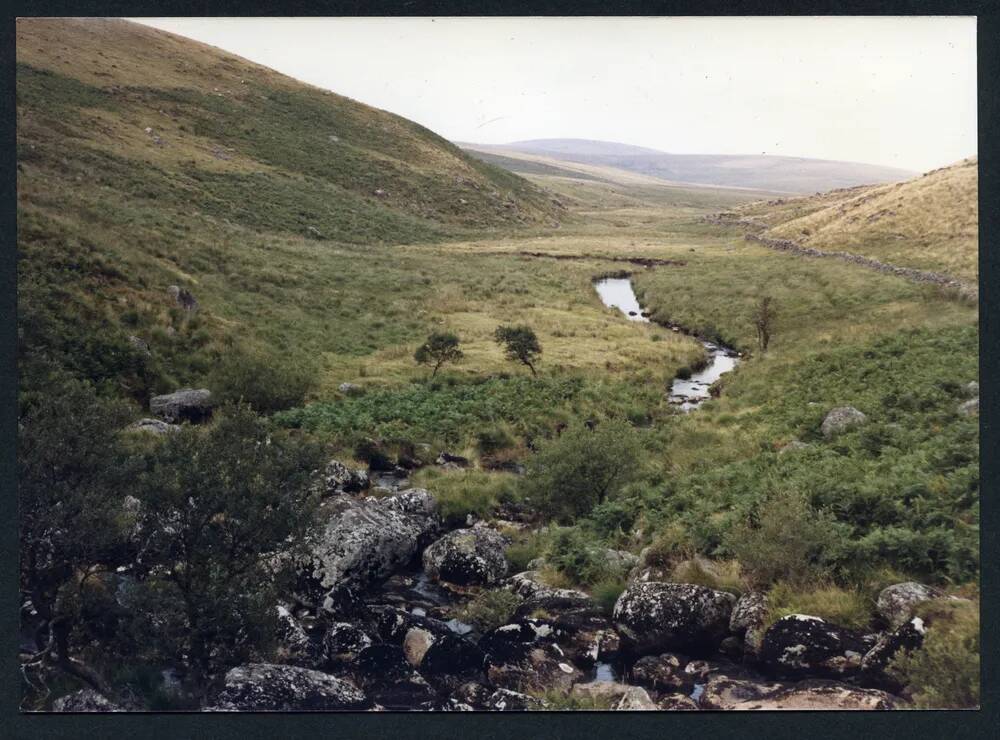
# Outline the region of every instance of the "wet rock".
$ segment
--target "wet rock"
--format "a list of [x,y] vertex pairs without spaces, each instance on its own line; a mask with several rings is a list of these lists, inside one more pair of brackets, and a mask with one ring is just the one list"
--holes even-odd
[[923,620],[919,617],[915,617],[895,629],[880,636],[875,645],[864,655],[861,665],[861,669],[871,680],[890,685],[894,688],[902,688],[894,680],[890,680],[885,674],[885,669],[893,658],[902,651],[909,651],[917,649],[922,646],[926,630]]
[[155,415],[168,422],[187,421],[193,423],[199,423],[211,417],[213,405],[211,392],[206,389],[182,389],[172,393],[153,397],[150,401],[150,409]]
[[880,618],[892,629],[896,628],[910,620],[913,615],[914,608],[920,603],[944,596],[943,592],[937,588],[916,582],[905,582],[888,586],[879,593],[876,603],[876,611]]
[[167,434],[180,431],[180,425],[170,424],[157,419],[145,418],[127,426],[128,431],[144,432],[159,435]]
[[977,397],[969,400],[959,405],[957,411],[960,415],[967,416],[974,416],[979,414],[979,397]]
[[226,673],[224,686],[212,707],[213,711],[314,711],[367,708],[369,703],[364,693],[350,681],[309,669],[292,666],[263,663],[242,665]]
[[424,570],[431,578],[459,585],[489,585],[499,582],[506,574],[508,566],[505,554],[507,539],[497,531],[484,527],[474,527],[450,532],[427,548],[423,554]]
[[323,637],[324,656],[328,665],[336,665],[349,663],[355,661],[362,651],[374,644],[372,638],[365,632],[353,624],[342,622],[337,622],[330,625]]
[[620,633],[628,639],[637,653],[645,653],[681,649],[697,652],[714,650],[728,634],[730,617],[736,596],[698,585],[655,582],[632,582],[619,598],[614,607],[613,620]]
[[745,654],[752,657],[756,657],[762,644],[769,607],[766,592],[747,592],[738,599],[733,609],[730,620],[730,631],[735,635],[743,638],[743,649]]
[[388,709],[411,709],[436,701],[437,693],[423,677],[407,662],[401,647],[387,644],[378,644],[362,650],[353,666],[353,672],[357,681],[364,689],[374,703]]
[[95,690],[87,688],[70,693],[55,700],[52,705],[52,712],[69,713],[83,713],[120,712],[125,710],[118,705],[110,701]]
[[765,633],[760,652],[760,662],[776,675],[787,677],[807,676],[836,678],[856,674],[860,669],[861,659],[867,650],[858,634],[813,616],[794,614],[778,619]]
[[347,589],[361,589],[378,580],[389,576],[395,570],[411,561],[424,541],[436,531],[439,525],[436,503],[431,495],[424,489],[410,489],[381,499],[369,498],[359,501],[341,497],[333,499],[319,510],[324,523],[307,536],[309,560],[301,564],[300,573],[313,588],[330,599],[323,604],[330,609],[336,600],[329,592]]
[[867,416],[854,407],[848,406],[833,408],[826,416],[821,426],[821,431],[824,437],[830,438],[850,428],[863,424],[867,421]]

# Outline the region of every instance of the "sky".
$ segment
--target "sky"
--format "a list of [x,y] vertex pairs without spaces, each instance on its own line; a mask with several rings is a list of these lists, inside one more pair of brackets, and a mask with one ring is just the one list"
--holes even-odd
[[216,46],[298,79],[409,118],[454,141],[496,144],[536,138],[581,138],[621,142],[674,153],[783,155],[864,162],[924,171],[976,154],[976,25],[973,17],[731,18],[211,18],[132,19]]

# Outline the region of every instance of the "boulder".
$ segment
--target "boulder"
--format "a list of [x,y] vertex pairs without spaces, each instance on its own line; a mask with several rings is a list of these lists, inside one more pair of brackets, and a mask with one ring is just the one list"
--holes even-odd
[[898,698],[879,690],[857,688],[851,685],[827,680],[810,680],[793,684],[763,683],[741,680],[734,680],[721,676],[710,679],[701,696],[700,703],[703,708],[725,710],[886,710],[900,708],[903,704]]
[[343,382],[338,387],[338,391],[343,394],[348,395],[360,395],[363,391],[362,386],[347,382]]
[[226,673],[223,688],[217,697],[212,709],[216,711],[317,711],[367,708],[369,703],[364,693],[350,681],[309,669],[286,665],[257,663],[236,667]]
[[158,435],[166,434],[180,431],[180,426],[175,424],[170,424],[157,419],[145,418],[130,424],[126,429],[130,431],[145,432]]
[[679,689],[690,688],[694,682],[692,676],[684,672],[684,667],[687,662],[686,658],[670,653],[666,653],[659,655],[649,655],[641,658],[633,664],[630,675],[632,680],[641,685],[660,691],[675,691]]
[[743,638],[743,650],[748,656],[755,657],[759,652],[764,636],[764,626],[768,616],[769,605],[766,593],[762,592],[747,592],[738,599],[733,609],[730,620],[730,631],[735,635]]
[[899,688],[895,681],[889,680],[884,672],[890,661],[901,651],[911,651],[921,647],[926,633],[926,627],[923,620],[919,617],[915,617],[893,630],[881,635],[876,643],[862,658],[861,669],[871,680],[889,684],[895,688]]
[[125,711],[122,707],[110,701],[95,690],[87,688],[70,693],[55,700],[52,705],[52,712],[69,713],[85,713],[118,712]]
[[344,493],[357,493],[369,488],[369,478],[367,472],[363,470],[352,470],[338,460],[330,460],[324,469],[322,492],[326,495],[336,495]]
[[375,704],[387,709],[398,710],[421,708],[427,708],[437,700],[437,693],[428,683],[407,661],[401,647],[388,644],[377,644],[367,648],[360,653],[352,668],[355,678]]
[[176,303],[186,311],[193,313],[198,310],[199,305],[192,293],[185,288],[180,287],[176,285],[169,285],[166,292],[173,298]]
[[979,398],[978,396],[959,405],[957,411],[960,415],[967,416],[974,416],[979,414]]
[[858,634],[827,622],[821,618],[807,615],[793,614],[778,619],[765,633],[759,655],[760,661],[770,672],[783,677],[799,677],[803,676],[836,678],[853,675],[860,670],[861,659],[867,650],[863,641]]
[[876,603],[876,611],[880,618],[892,629],[901,626],[911,619],[915,607],[922,602],[942,597],[944,592],[934,587],[916,582],[905,582],[888,586],[879,593]]
[[213,404],[211,392],[206,389],[182,389],[172,393],[153,397],[150,401],[150,410],[157,416],[168,422],[187,421],[193,423],[198,423],[211,417]]
[[346,664],[355,661],[361,652],[373,644],[372,638],[365,632],[355,625],[344,622],[336,622],[330,625],[323,636],[323,643],[324,657],[328,665]]
[[277,605],[278,618],[277,623],[277,645],[278,653],[283,661],[302,667],[315,668],[322,668],[326,661],[322,640],[314,638],[288,608],[282,605]]
[[482,677],[486,657],[484,651],[469,639],[452,634],[437,636],[427,648],[419,665],[421,673],[430,680],[438,684],[453,687],[467,680]]
[[476,527],[452,531],[428,547],[423,554],[423,568],[430,578],[463,586],[470,585],[489,585],[499,582],[506,574],[508,566],[505,553],[507,539],[497,531],[484,527]]
[[517,691],[530,691],[554,689],[561,691],[569,691],[574,683],[578,682],[583,676],[582,672],[573,665],[557,644],[545,642],[534,644],[511,644],[503,653],[493,652],[487,654],[486,665],[487,676],[493,685]]
[[601,608],[589,596],[538,596],[525,600],[515,610],[513,616],[514,620],[526,620],[534,616],[544,615],[542,621],[552,626],[559,639],[559,644],[575,662],[582,664],[612,660],[620,650],[620,638]]
[[648,653],[678,649],[696,652],[713,651],[728,634],[731,614],[736,596],[698,585],[655,582],[632,582],[614,605],[613,620],[620,633],[626,637],[637,653]]
[[141,354],[148,357],[152,355],[148,343],[140,337],[133,335],[129,335],[127,339],[131,345],[137,349]]
[[414,667],[418,667],[429,649],[434,644],[435,636],[427,630],[419,627],[413,627],[408,630],[403,640],[402,647],[407,662]]
[[369,498],[358,501],[344,497],[335,498],[319,509],[324,523],[307,535],[308,560],[300,565],[300,572],[306,582],[327,598],[323,605],[330,610],[337,600],[330,592],[361,589],[392,574],[394,570],[410,562],[424,541],[436,531],[439,525],[436,502],[425,489],[410,489],[381,499]]
[[513,575],[504,582],[503,587],[521,597],[525,599],[536,598],[571,598],[590,599],[588,595],[581,591],[573,589],[563,589],[550,587],[541,580],[541,573],[536,570],[529,570]]
[[653,701],[646,690],[640,687],[630,686],[613,708],[617,711],[651,711],[658,710],[659,706]]
[[468,458],[442,451],[438,456],[435,461],[436,464],[440,466],[447,466],[461,468],[465,468],[469,466],[470,462]]
[[545,701],[517,691],[501,688],[493,692],[485,701],[482,708],[493,711],[535,711],[543,709],[548,706]]
[[821,431],[824,437],[829,438],[852,427],[860,425],[867,421],[866,415],[854,407],[848,406],[833,408],[826,416],[821,426]]
[[656,701],[658,709],[669,711],[693,711],[699,709],[698,703],[687,694],[677,693],[662,694],[657,697]]
[[980,386],[978,381],[971,381],[964,386],[964,390],[967,396],[974,397],[978,398],[980,394]]

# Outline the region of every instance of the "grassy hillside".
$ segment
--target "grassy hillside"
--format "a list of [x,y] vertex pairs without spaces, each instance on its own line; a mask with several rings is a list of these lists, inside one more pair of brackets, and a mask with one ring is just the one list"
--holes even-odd
[[614,168],[671,182],[757,189],[788,193],[807,193],[871,183],[900,181],[915,174],[910,171],[861,163],[762,155],[673,154],[615,143],[574,139],[541,139],[487,147],[492,153],[509,156],[524,154],[546,157],[559,161]]
[[793,240],[803,245],[820,249],[849,251],[898,265],[942,272],[960,279],[976,281],[978,272],[978,160],[974,157],[951,166],[932,171],[906,182],[841,190],[806,197],[748,204],[734,209],[734,217],[761,225],[766,236]]
[[[361,329],[349,322],[387,291],[424,280],[383,247],[503,233],[553,225],[563,214],[550,195],[515,175],[472,158],[433,133],[405,119],[301,83],[208,46],[120,20],[27,19],[17,23],[17,121],[21,358],[62,367],[143,399],[151,392],[198,380],[232,347],[264,347],[316,362],[324,350],[364,354],[384,340],[416,336],[428,322],[413,313],[398,321],[385,317]],[[164,291],[173,283],[191,291],[202,305],[195,317],[182,312]],[[353,296],[342,301],[335,286],[349,277]],[[151,356],[127,340],[133,334],[151,345]]]

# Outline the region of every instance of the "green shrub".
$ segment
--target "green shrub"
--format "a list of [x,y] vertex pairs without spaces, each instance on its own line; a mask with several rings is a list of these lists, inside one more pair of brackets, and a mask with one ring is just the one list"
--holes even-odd
[[213,393],[220,401],[233,403],[244,402],[261,414],[269,414],[302,405],[306,396],[315,385],[317,374],[316,368],[301,361],[253,351],[242,350],[225,353],[208,376],[208,384]]
[[522,603],[522,599],[512,592],[501,588],[481,592],[477,595],[462,609],[460,619],[474,626],[479,630],[484,632],[493,629],[509,622],[517,607]]
[[506,427],[500,426],[494,426],[481,430],[476,435],[476,442],[478,451],[482,455],[490,455],[497,452],[511,448],[516,444],[516,440],[511,432]]
[[529,562],[543,556],[546,542],[545,536],[537,532],[529,532],[516,537],[506,551],[506,556],[512,573],[518,573],[527,570]]
[[927,629],[922,648],[898,655],[888,666],[888,673],[905,685],[905,692],[911,696],[916,707],[930,709],[957,708],[977,708],[980,704],[980,670],[981,664],[979,602],[936,600],[918,606],[915,613],[925,621]]
[[833,519],[827,513],[815,510],[802,495],[791,493],[782,493],[771,497],[728,532],[725,543],[742,565],[750,579],[756,586],[762,586],[781,580],[800,582],[820,576],[827,570],[826,558],[837,542]]
[[619,568],[609,562],[605,548],[601,542],[582,528],[578,526],[558,528],[552,531],[546,557],[548,563],[575,584],[587,586],[606,580],[619,578],[624,575]]
[[639,477],[642,448],[638,432],[626,422],[617,420],[602,421],[592,430],[583,425],[566,431],[559,437],[543,445],[541,450],[528,461],[528,474],[525,479],[525,487],[532,503],[547,516],[562,522],[567,522],[590,513],[594,507],[613,497],[628,483]]
[[623,576],[605,578],[593,584],[591,588],[591,594],[595,601],[607,615],[611,615],[615,604],[627,586],[627,581]]

